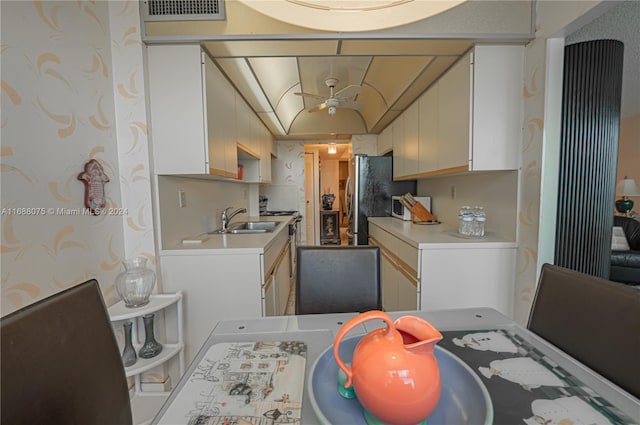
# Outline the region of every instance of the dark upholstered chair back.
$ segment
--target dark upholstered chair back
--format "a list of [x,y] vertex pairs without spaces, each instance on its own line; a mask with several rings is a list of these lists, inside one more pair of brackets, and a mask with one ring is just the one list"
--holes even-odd
[[26,307],[1,319],[1,395],[0,420],[1,424],[96,425],[130,425],[132,420],[128,388],[120,353],[97,281],[90,280]]
[[297,269],[295,309],[296,314],[359,312],[381,309],[380,268],[380,252],[378,247],[370,246],[309,246],[297,248]]
[[544,264],[527,326],[532,331],[630,393],[636,397],[640,397],[640,290],[632,287],[556,266]]

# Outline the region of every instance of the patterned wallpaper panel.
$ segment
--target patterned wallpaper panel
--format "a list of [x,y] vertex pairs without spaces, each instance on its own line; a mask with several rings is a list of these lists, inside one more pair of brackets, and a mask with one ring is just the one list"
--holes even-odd
[[[1,307],[4,315],[90,278],[98,279],[108,305],[118,300],[113,286],[115,278],[122,270],[121,262],[126,256],[145,255],[155,263],[152,227],[141,48],[137,2],[3,1],[1,5],[2,31],[2,145],[1,149],[2,191]],[[76,178],[90,159],[98,159],[109,179],[105,186],[107,208],[118,209],[100,216],[81,215],[84,202],[84,184]]]
[[[522,166],[519,186],[520,202],[518,214],[519,228],[519,245],[516,268],[514,311],[514,319],[524,325],[527,321],[537,282],[538,270],[538,248],[540,225],[541,184],[544,132],[545,94],[545,75],[547,64],[547,39],[595,6],[598,2],[537,2],[536,15],[536,38],[527,45],[525,52],[525,78],[523,90],[524,108]],[[548,148],[558,141],[547,140]]]

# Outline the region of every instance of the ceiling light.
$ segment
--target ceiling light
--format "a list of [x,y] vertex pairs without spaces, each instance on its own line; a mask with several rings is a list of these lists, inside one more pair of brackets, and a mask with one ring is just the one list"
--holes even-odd
[[[327,31],[351,32],[366,31],[372,31],[404,25],[437,15],[463,3],[468,0],[433,0],[429,1],[395,0],[354,0],[350,1],[338,0],[240,0],[245,5],[265,15],[280,21],[299,26]],[[354,17],[357,12],[357,18]]]
[[330,143],[328,147],[328,153],[331,154],[336,154],[337,152],[337,148],[335,143]]

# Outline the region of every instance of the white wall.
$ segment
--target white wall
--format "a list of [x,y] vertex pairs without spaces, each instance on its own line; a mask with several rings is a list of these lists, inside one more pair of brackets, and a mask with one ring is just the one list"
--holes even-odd
[[[640,115],[634,115],[622,119],[620,125],[619,148],[618,157],[617,181],[627,177],[635,180],[640,187]],[[635,203],[634,210],[640,211],[640,197],[633,197]]]

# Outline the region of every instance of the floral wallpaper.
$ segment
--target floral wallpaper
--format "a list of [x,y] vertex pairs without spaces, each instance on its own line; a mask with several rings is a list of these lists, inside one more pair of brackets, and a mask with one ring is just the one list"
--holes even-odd
[[[153,228],[151,207],[142,57],[138,5],[136,1],[2,1],[0,5],[2,32],[2,103],[0,164],[2,173],[1,258],[1,304],[3,316],[22,307],[91,278],[98,280],[108,306],[118,300],[114,287],[115,278],[122,270],[121,261],[128,256],[145,255],[155,265]],[[84,164],[93,158],[100,163],[109,179],[105,184],[106,210],[99,216],[84,214],[84,185],[77,177],[84,169]]]

